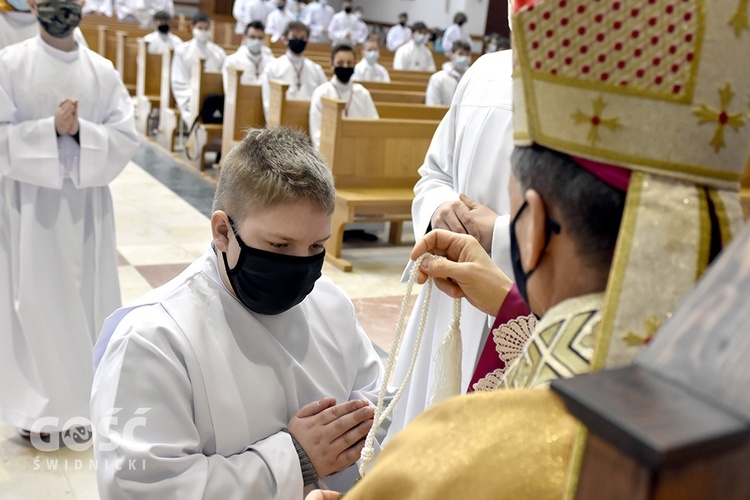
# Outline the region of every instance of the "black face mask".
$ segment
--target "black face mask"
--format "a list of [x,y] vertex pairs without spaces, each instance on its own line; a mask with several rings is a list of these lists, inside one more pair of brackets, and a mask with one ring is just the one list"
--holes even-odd
[[[528,280],[538,267],[541,261],[537,262],[537,267],[526,272],[523,269],[520,248],[516,237],[515,226],[518,219],[529,203],[525,201],[510,224],[510,249],[514,278],[520,294],[528,306],[529,304],[527,289],[527,284]],[[541,254],[543,254],[547,247],[552,233],[559,234],[561,230],[560,224],[546,216],[545,239],[545,244]]]
[[354,67],[334,67],[334,73],[338,79],[345,84],[349,82],[354,72]]
[[62,2],[47,2],[37,4],[37,18],[45,32],[56,38],[66,38],[79,25],[82,15],[82,6],[74,2],[64,1]]
[[247,246],[238,235],[230,218],[235,236],[240,247],[240,253],[235,267],[230,270],[226,254],[222,252],[226,272],[234,293],[243,305],[254,312],[267,315],[275,315],[283,313],[303,301],[313,290],[315,282],[320,278],[325,256],[325,251],[309,257],[296,257],[260,250]]
[[405,21],[399,21],[399,23],[398,24],[403,27],[407,24],[406,23]]
[[296,54],[301,54],[305,50],[307,42],[301,39],[290,39],[288,42],[288,46],[291,51]]
[[353,9],[351,8],[353,7],[347,7],[344,9],[347,14],[351,13]]
[[168,24],[162,24],[157,26],[157,30],[161,33],[163,34],[167,34],[170,30],[170,25]]

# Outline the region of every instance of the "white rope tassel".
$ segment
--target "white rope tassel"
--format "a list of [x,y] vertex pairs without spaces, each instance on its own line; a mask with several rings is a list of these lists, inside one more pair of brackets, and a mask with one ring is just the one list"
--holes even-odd
[[421,345],[427,317],[432,287],[432,280],[431,276],[425,284],[427,288],[414,350],[407,374],[403,382],[395,394],[388,407],[384,409],[384,401],[388,385],[398,352],[403,333],[408,305],[411,294],[421,263],[428,254],[423,254],[416,261],[411,271],[405,295],[403,299],[394,337],[391,346],[384,376],[378,396],[378,402],[376,407],[372,426],[366,438],[364,447],[362,451],[359,466],[359,473],[361,477],[365,476],[367,468],[374,455],[374,443],[376,431],[388,417],[404,391],[411,377]]
[[429,405],[431,406],[453,396],[461,394],[462,368],[462,343],[460,327],[461,299],[455,299],[453,305],[453,315],[450,327],[446,332],[435,358],[435,376],[431,393]]

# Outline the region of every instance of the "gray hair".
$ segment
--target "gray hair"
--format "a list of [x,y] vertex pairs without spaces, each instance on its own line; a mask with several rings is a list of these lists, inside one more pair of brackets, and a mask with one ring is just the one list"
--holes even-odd
[[563,220],[558,220],[563,230],[570,235],[579,253],[595,269],[605,273],[610,269],[624,209],[626,193],[607,184],[575,163],[570,156],[535,144],[528,147],[516,147],[511,155],[512,170],[521,187],[523,193],[530,189],[537,191],[546,205],[556,207],[562,215]]
[[281,127],[250,129],[239,144],[228,153],[223,164],[213,203],[213,211],[222,210],[239,223],[251,214],[260,212],[280,203],[308,201],[330,214],[335,209],[335,189],[332,175],[324,160],[312,146],[307,136],[299,131]]

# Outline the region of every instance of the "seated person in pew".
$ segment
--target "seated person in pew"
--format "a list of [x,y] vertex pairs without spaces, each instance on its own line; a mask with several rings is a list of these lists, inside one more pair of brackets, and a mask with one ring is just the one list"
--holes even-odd
[[[252,129],[224,160],[210,222],[213,238],[205,253],[175,279],[108,317],[96,347],[94,380],[91,399],[92,420],[96,423],[95,445],[101,498],[174,498],[213,498],[302,499],[304,490],[318,483],[342,492],[350,488],[358,476],[355,464],[373,420],[372,400],[376,402],[384,370],[378,355],[357,320],[351,300],[329,279],[321,274],[336,199],[332,173],[302,132],[281,128]],[[143,423],[134,427],[127,416],[144,415]],[[122,463],[137,463],[135,468],[117,466]]]
[[184,41],[170,31],[173,18],[168,11],[157,11],[153,17],[153,22],[155,31],[144,36],[144,40],[147,44],[148,52],[152,54],[159,54],[167,50],[173,50]]
[[379,45],[377,35],[365,41],[361,49],[362,55],[362,59],[356,64],[354,74],[352,78],[353,81],[391,82],[391,80],[387,69],[378,63],[380,55]]
[[412,27],[413,36],[411,40],[407,42],[397,49],[394,56],[393,65],[394,70],[418,71],[435,72],[436,67],[433,55],[430,49],[426,45],[429,35],[429,31],[426,25],[422,22],[416,22]]
[[309,116],[309,130],[313,146],[316,150],[320,150],[322,111],[322,103],[320,99],[324,96],[331,97],[345,101],[346,105],[343,112],[345,117],[365,119],[379,119],[378,113],[369,91],[360,84],[351,81],[354,70],[356,59],[355,50],[350,46],[341,44],[334,47],[331,57],[331,65],[334,71],[334,76],[327,82],[315,89],[311,98]]
[[240,84],[245,85],[260,85],[261,81],[261,77],[267,65],[275,59],[271,50],[264,45],[264,24],[258,21],[253,21],[247,25],[242,44],[235,53],[228,56],[225,60],[222,70],[225,93],[227,88],[228,68],[234,68],[241,69],[243,72],[240,78]]
[[287,8],[287,4],[286,0],[275,0],[276,9],[270,12],[267,16],[265,23],[265,33],[270,34],[270,40],[273,44],[283,37],[290,22],[295,21],[295,19]]
[[288,24],[283,36],[284,42],[288,49],[284,55],[280,56],[268,64],[261,79],[264,112],[267,117],[270,104],[270,87],[268,81],[277,80],[290,84],[285,98],[292,100],[309,100],[316,88],[325,83],[328,79],[322,67],[313,61],[305,57],[304,53],[310,31],[308,26],[298,21],[294,21]]
[[190,110],[191,78],[193,60],[198,59],[205,60],[205,71],[213,73],[220,72],[226,57],[226,51],[210,40],[210,30],[211,19],[206,14],[199,12],[192,17],[192,39],[182,43],[175,48],[172,61],[171,82],[171,89],[182,117],[186,120],[199,110]]
[[459,82],[471,63],[471,48],[469,44],[464,41],[460,40],[453,43],[451,50],[450,61],[448,67],[433,74],[428,81],[425,97],[426,105],[437,106],[449,106],[452,100]]

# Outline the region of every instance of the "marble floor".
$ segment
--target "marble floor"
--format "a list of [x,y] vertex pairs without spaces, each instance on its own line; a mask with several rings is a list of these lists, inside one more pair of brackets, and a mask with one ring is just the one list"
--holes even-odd
[[[111,185],[116,218],[119,273],[123,302],[127,303],[175,276],[205,251],[210,241],[209,219],[216,176],[215,172],[201,173],[149,143],[145,142],[132,161]],[[387,232],[375,225],[371,230],[379,236],[378,242],[345,242],[343,254],[355,266],[352,273],[343,273],[326,262],[322,271],[346,291],[353,301],[360,321],[379,353],[385,357],[389,348],[406,289],[400,278],[414,240],[410,224],[405,224],[402,246],[393,246],[386,244]],[[91,450],[76,451],[62,447],[57,451],[40,452],[19,436],[14,428],[0,424],[0,500],[20,500],[97,499],[94,464]],[[413,295],[409,302],[409,310],[415,301]]]

